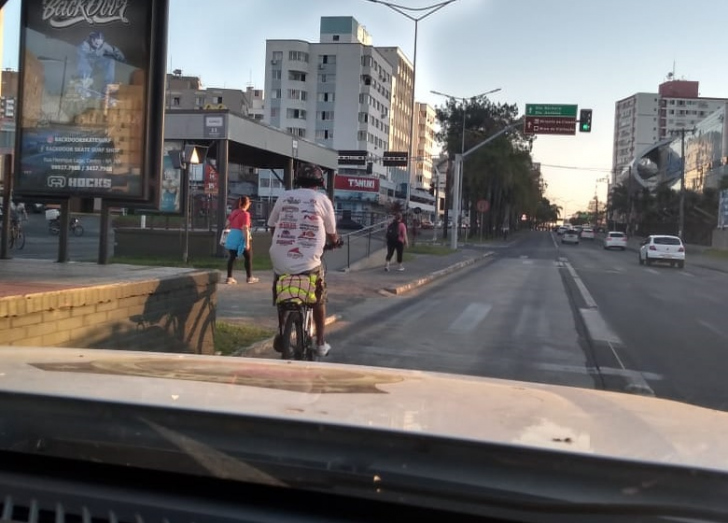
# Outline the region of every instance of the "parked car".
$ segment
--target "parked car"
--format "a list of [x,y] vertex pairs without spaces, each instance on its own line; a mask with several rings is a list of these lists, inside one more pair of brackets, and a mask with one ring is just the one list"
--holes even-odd
[[627,236],[625,233],[618,231],[611,231],[606,234],[604,241],[603,248],[606,249],[618,248],[622,250],[625,250],[627,246]]
[[685,248],[680,238],[676,236],[664,235],[651,235],[644,240],[641,244],[639,254],[639,263],[649,265],[655,262],[667,262],[673,267],[677,265],[679,268],[683,268],[685,264]]
[[581,234],[581,238],[584,239],[594,240],[595,238],[595,234],[594,229],[590,228],[583,228]]
[[579,233],[574,229],[568,229],[562,234],[561,243],[564,244],[569,243],[577,245],[579,244]]

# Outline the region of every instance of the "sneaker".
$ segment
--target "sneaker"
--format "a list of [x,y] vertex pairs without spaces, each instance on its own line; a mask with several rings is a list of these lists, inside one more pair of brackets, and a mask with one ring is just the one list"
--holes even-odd
[[400,271],[404,271],[405,269],[404,267],[400,265],[397,270]]
[[228,277],[226,280],[226,284],[236,284],[237,282],[238,281],[231,277]]
[[325,342],[324,344],[320,345],[317,346],[317,356],[322,357],[323,357],[327,356],[331,349],[331,345]]
[[247,283],[250,284],[258,283],[259,281],[259,279],[255,277],[251,277],[247,279]]
[[385,266],[384,270],[387,272],[389,272],[390,268],[388,265],[386,266]]

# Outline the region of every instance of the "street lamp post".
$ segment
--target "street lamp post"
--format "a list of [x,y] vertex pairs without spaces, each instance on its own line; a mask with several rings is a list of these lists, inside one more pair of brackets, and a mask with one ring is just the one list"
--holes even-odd
[[[453,208],[453,234],[457,237],[459,229],[459,225],[462,200],[463,171],[462,166],[454,172],[454,181],[452,202]],[[430,90],[431,93],[451,99],[460,101],[462,105],[463,116],[462,120],[461,143],[461,155],[464,155],[465,151],[466,113],[467,108],[466,104],[468,101],[501,91],[501,88],[496,88],[489,91],[470,97],[457,97],[449,94],[434,90]],[[456,200],[457,202],[457,213],[455,212],[456,208]],[[445,199],[447,200],[447,194]]]
[[[414,138],[415,132],[415,121],[416,101],[415,90],[417,59],[417,51],[418,23],[422,20],[457,0],[446,0],[427,6],[417,8],[404,6],[379,0],[368,0],[369,2],[383,5],[406,17],[414,22],[414,38],[413,61],[411,113],[410,130],[409,136],[410,140],[408,170],[408,177],[407,190],[405,200],[405,212],[408,213],[411,196],[411,188],[414,170],[415,142]],[[417,16],[410,13],[423,13]]]
[[186,190],[187,195],[185,207],[185,216],[183,246],[183,261],[186,265],[189,260],[189,242],[190,208],[190,165],[204,163],[208,147],[192,145],[186,145],[184,150],[175,152],[170,154],[174,169],[183,169],[187,192]]

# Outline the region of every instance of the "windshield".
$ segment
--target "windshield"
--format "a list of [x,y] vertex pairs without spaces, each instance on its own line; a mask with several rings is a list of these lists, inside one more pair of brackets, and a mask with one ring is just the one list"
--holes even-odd
[[[170,0],[167,56],[151,57],[157,32],[139,29],[150,16],[139,2],[44,2],[21,17],[21,0],[9,0],[4,9],[0,140],[8,193],[0,259],[0,344],[15,365],[26,347],[85,349],[83,358],[33,352],[13,386],[117,401],[160,402],[166,407],[334,424],[582,454],[728,470],[728,448],[711,435],[728,434],[728,332],[724,304],[728,302],[728,74],[719,64],[728,6],[724,0],[660,1],[453,0],[445,1],[305,0]],[[75,4],[113,13],[71,16]],[[0,350],[0,389],[8,386]],[[193,355],[205,356],[199,367],[185,365]],[[179,393],[182,381],[195,395]]]
[[653,238],[653,243],[659,245],[681,245],[681,242],[679,238],[665,237],[657,237]]

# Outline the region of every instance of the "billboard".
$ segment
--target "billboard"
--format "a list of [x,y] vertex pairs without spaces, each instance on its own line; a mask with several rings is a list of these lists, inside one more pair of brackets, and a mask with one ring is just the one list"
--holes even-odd
[[163,171],[161,183],[160,198],[158,207],[161,213],[181,214],[183,209],[182,205],[186,194],[182,169],[176,168],[170,155],[171,151],[178,151],[184,148],[183,143],[178,141],[166,141],[164,144]]
[[724,229],[724,228],[728,227],[728,189],[720,191],[719,196],[718,228]]
[[379,193],[379,179],[371,177],[345,176],[337,174],[335,178],[335,189],[339,190],[373,192]]
[[22,0],[18,128],[16,144],[15,189],[19,194],[65,198],[71,196],[98,197],[121,202],[157,202],[160,197],[158,190],[162,171],[164,82],[166,51],[167,0],[76,0],[72,2],[56,0]]

